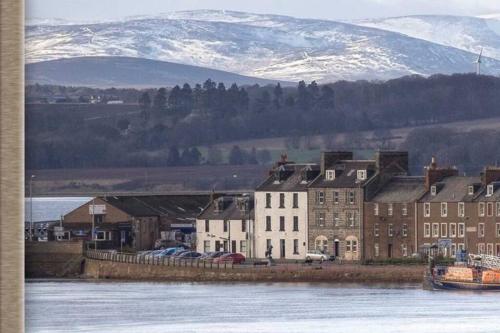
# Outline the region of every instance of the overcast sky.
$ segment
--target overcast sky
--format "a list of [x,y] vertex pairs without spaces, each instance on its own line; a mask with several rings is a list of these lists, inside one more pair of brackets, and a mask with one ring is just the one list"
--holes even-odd
[[298,17],[329,19],[353,19],[424,14],[470,15],[474,16],[495,13],[500,13],[500,0],[26,0],[26,18],[60,18],[72,21],[93,21],[118,19],[128,16],[155,14],[172,11],[200,9],[219,9],[288,15]]

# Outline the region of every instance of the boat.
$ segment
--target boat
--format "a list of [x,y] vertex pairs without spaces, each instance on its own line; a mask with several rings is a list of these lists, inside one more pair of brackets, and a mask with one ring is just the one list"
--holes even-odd
[[429,269],[426,273],[424,283],[432,289],[437,290],[493,290],[500,291],[500,257],[496,256],[481,254],[469,254],[468,260],[457,260],[453,266],[435,266],[431,259]]

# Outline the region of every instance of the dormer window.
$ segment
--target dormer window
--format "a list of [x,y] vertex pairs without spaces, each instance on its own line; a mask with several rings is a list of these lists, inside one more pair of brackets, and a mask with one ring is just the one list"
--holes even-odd
[[434,196],[437,194],[437,189],[436,185],[432,185],[431,188],[431,195]]
[[367,176],[367,171],[365,170],[357,170],[357,179],[360,180],[366,180]]
[[326,173],[326,180],[327,180],[331,181],[335,179],[335,170],[327,170]]
[[486,196],[488,196],[488,197],[493,195],[494,191],[494,187],[493,184],[489,184],[491,185],[487,185],[487,192]]
[[470,185],[469,187],[468,185],[468,195],[474,195],[474,186]]

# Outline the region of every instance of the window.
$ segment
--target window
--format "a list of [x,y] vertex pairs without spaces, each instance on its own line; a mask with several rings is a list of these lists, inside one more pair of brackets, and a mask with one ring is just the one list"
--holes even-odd
[[500,223],[496,223],[496,237],[499,238],[500,238]]
[[478,254],[485,254],[485,244],[483,243],[478,243],[477,248],[478,246]]
[[451,238],[455,238],[456,236],[456,223],[450,223],[449,230],[449,237]]
[[429,238],[431,236],[431,232],[430,223],[424,223],[424,236],[425,238]]
[[94,223],[96,224],[103,223],[104,221],[104,215],[102,214],[98,214],[94,215]]
[[485,203],[483,202],[479,202],[478,205],[478,215],[481,216],[485,216]]
[[355,193],[353,191],[349,191],[348,194],[348,203],[352,205],[355,204]]
[[424,217],[430,217],[430,203],[424,203]]
[[446,202],[442,202],[441,205],[441,217],[446,217],[447,215],[447,204]]
[[463,202],[459,202],[458,205],[458,216],[460,217],[464,217],[465,215],[465,206]]
[[432,226],[432,237],[437,238],[439,237],[439,223],[433,223]]
[[379,207],[378,203],[374,203],[374,215],[377,216],[379,215]]
[[299,207],[298,204],[298,193],[293,193],[293,208],[297,208]]
[[494,250],[493,243],[488,243],[487,246],[487,255],[494,255]]
[[486,196],[488,197],[493,195],[494,189],[493,185],[491,184],[489,185],[487,185],[487,192]]
[[299,231],[299,221],[298,216],[293,216],[293,231]]
[[228,232],[228,222],[229,221],[225,220],[223,222],[223,232]]
[[294,239],[293,242],[293,253],[294,255],[298,255],[299,253],[299,241],[298,239]]
[[380,244],[376,243],[374,245],[374,256],[377,257],[379,256],[379,245]]
[[357,252],[357,241],[355,240],[351,240],[352,250],[352,252]]
[[465,224],[463,223],[458,223],[458,236],[459,238],[463,238],[465,235]]
[[472,186],[468,186],[468,195],[474,195],[474,186],[470,185]]
[[374,226],[374,236],[377,237],[379,236],[379,225],[377,222]]
[[452,253],[450,253],[452,257],[455,257],[456,255],[456,249],[457,245],[454,243],[452,244],[451,245],[451,250],[450,252]]
[[441,237],[447,237],[447,224],[445,223],[441,223]]
[[394,204],[390,203],[388,205],[388,216],[392,216],[393,214],[393,205]]
[[339,193],[338,191],[334,191],[333,194],[333,200],[334,204],[339,204]]
[[108,240],[112,240],[112,232],[110,231],[96,231],[95,238],[97,240],[101,240],[105,241]]
[[402,216],[407,216],[408,214],[408,210],[407,203],[403,203],[402,208]]
[[365,170],[357,170],[357,179],[360,180],[366,180],[367,176],[367,171]]
[[403,237],[407,237],[408,235],[408,226],[407,224],[403,224],[402,227],[402,235]]
[[241,223],[241,230],[242,232],[246,232],[247,230],[247,225],[246,220],[242,220]]
[[350,227],[351,225],[351,227],[355,226],[356,218],[356,212],[354,211],[350,211],[346,212],[347,221]]
[[210,242],[209,240],[205,240],[203,244],[204,244],[204,250],[203,250],[205,253],[210,252]]
[[324,192],[322,191],[317,191],[316,194],[316,204],[320,204],[320,205],[324,204]]
[[285,231],[285,218],[284,216],[280,216],[279,232],[280,231]]
[[209,224],[209,220],[207,220],[209,219],[205,220],[205,232],[209,232],[210,231]]
[[266,204],[265,208],[271,208],[271,193],[266,193]]
[[285,208],[285,195],[284,193],[280,193],[279,196],[279,208]]
[[487,216],[493,216],[493,202],[488,202],[487,205]]
[[485,224],[483,223],[479,223],[478,226],[478,237],[481,238],[485,236]]
[[326,180],[329,180],[330,181],[335,179],[335,170],[326,170]]
[[393,228],[393,224],[388,224],[388,236],[391,237],[393,236],[394,232]]
[[272,230],[271,225],[271,216],[266,216],[266,231],[270,231]]
[[240,253],[246,253],[247,251],[247,241],[245,240],[241,240],[240,243]]
[[465,251],[465,244],[463,243],[458,243],[457,246],[458,251],[461,252]]
[[496,202],[496,216],[500,216],[500,202]]
[[437,194],[437,189],[435,185],[434,185],[432,186],[431,187],[431,195],[434,196]]
[[323,212],[317,212],[316,215],[316,222],[317,226],[323,227],[324,226],[325,218],[325,213]]
[[401,252],[403,257],[407,257],[408,255],[408,251],[407,244],[401,244]]
[[339,224],[340,220],[339,217],[339,213],[335,212],[333,214],[333,220],[334,226],[340,225]]
[[272,245],[272,240],[270,239],[266,239],[266,252],[269,250]]
[[323,253],[327,253],[328,247],[328,240],[326,236],[321,235],[315,238],[315,249],[322,252]]

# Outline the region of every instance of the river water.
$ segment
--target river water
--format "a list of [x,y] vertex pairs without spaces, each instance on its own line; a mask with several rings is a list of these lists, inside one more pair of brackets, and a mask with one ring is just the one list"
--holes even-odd
[[311,333],[335,332],[370,333],[406,333],[410,332],[441,333],[496,333],[500,332],[500,293],[490,292],[452,292],[424,291],[418,286],[382,286],[274,283],[270,284],[231,284],[167,283],[56,281],[31,281],[26,284],[26,332],[95,332],[106,333],[121,332],[224,333],[228,332]]

